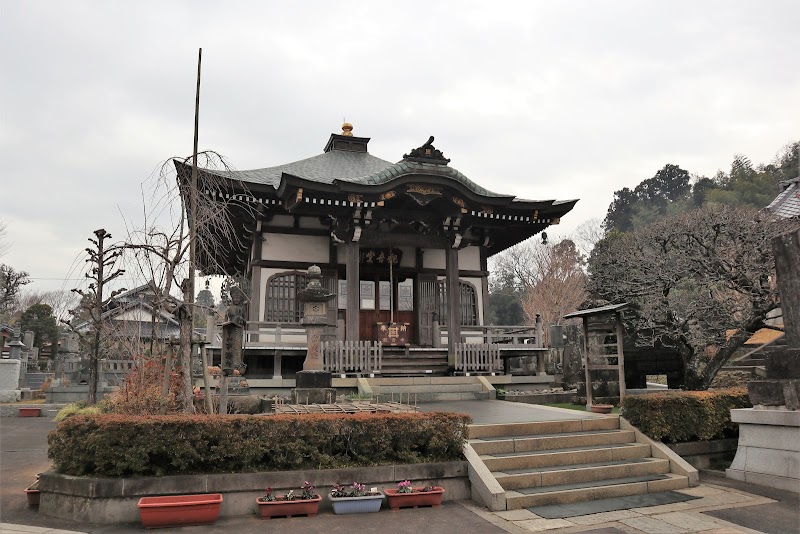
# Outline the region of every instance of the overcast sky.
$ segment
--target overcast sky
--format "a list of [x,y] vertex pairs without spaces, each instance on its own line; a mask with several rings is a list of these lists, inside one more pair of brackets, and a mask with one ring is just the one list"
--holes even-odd
[[3,161],[0,217],[12,248],[0,261],[31,273],[34,289],[69,289],[79,283],[86,239],[101,226],[118,238],[125,234],[124,219],[134,225],[142,219],[141,185],[166,158],[191,155],[197,48],[203,48],[200,130],[200,148],[222,152],[238,170],[271,166],[320,154],[331,132],[339,133],[343,117],[354,125],[354,135],[371,137],[370,153],[393,162],[432,135],[452,166],[488,189],[529,199],[582,199],[558,228],[563,234],[590,218],[602,219],[616,189],[634,186],[670,162],[695,174],[711,176],[742,152],[755,163],[768,163],[787,142],[800,139],[799,1],[645,2],[582,1],[510,2],[334,2],[0,1],[0,155]]

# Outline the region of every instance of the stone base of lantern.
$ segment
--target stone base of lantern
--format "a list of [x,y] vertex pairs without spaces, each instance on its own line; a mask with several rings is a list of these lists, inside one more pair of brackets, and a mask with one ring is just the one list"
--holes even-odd
[[292,390],[291,398],[292,404],[328,404],[335,403],[337,393],[335,388],[296,388]]
[[296,378],[296,386],[299,389],[314,388],[332,388],[332,375],[329,371],[313,370],[305,370],[297,373]]

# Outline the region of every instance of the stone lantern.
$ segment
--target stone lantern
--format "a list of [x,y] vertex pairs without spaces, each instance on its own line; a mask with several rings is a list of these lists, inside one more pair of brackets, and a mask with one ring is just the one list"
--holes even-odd
[[327,303],[335,297],[335,293],[328,292],[321,284],[321,270],[318,266],[314,265],[308,269],[309,282],[304,290],[298,292],[297,298],[304,303],[304,316],[301,323],[306,327],[307,345],[307,352],[302,371],[297,373],[296,386],[292,393],[292,402],[297,403],[325,403],[334,401],[336,396],[335,389],[331,387],[332,381],[332,376],[330,372],[324,370],[321,337],[323,329],[327,326]]

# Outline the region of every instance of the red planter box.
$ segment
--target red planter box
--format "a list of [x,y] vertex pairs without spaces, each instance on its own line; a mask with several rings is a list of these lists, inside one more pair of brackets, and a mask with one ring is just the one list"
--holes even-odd
[[40,503],[40,490],[24,489],[27,498],[27,502],[28,506],[33,507],[38,507]]
[[415,490],[420,490],[423,488],[414,488],[415,491],[408,493],[398,493],[398,489],[385,489],[384,492],[387,498],[390,510],[398,510],[401,508],[411,507],[416,508],[420,506],[428,506],[437,507],[441,506],[442,497],[445,490],[441,487],[436,486],[434,490],[426,492]]
[[315,499],[284,501],[270,501],[264,502],[256,500],[258,507],[258,515],[263,519],[267,520],[273,517],[285,517],[290,518],[294,516],[303,515],[310,517],[314,517],[317,513],[322,498],[318,495]]
[[213,524],[218,518],[223,497],[220,493],[214,494],[182,495],[155,497],[144,497],[139,500],[138,506],[142,523],[145,528],[157,528],[187,525],[200,525]]
[[41,408],[23,407],[18,408],[18,417],[40,417],[41,413]]

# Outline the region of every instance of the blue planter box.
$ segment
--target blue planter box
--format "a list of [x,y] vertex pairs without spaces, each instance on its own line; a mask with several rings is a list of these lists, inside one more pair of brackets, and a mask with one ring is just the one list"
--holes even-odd
[[379,512],[384,496],[381,492],[376,493],[378,494],[359,497],[336,497],[328,496],[332,503],[334,513],[339,515],[344,514],[360,513]]

